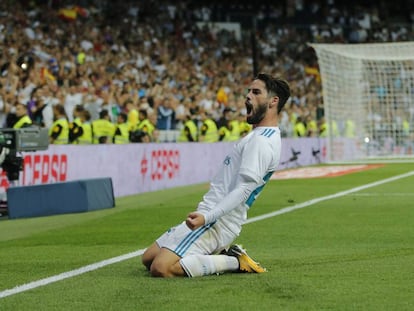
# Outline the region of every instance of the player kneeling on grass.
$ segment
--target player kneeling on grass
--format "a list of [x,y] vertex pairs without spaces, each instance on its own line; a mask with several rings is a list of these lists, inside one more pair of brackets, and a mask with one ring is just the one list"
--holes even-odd
[[205,194],[196,211],[189,214],[184,222],[170,229],[159,238],[145,252],[142,257],[142,262],[150,272],[152,276],[161,277],[183,276],[194,277],[233,271],[261,273],[267,271],[247,255],[246,251],[238,245],[231,245],[240,233],[242,226],[247,218],[247,212],[279,164],[281,149],[281,140],[278,119],[280,113],[290,95],[290,89],[288,84],[285,80],[273,77],[267,74],[259,74],[250,84],[245,103],[247,113],[246,117],[248,123],[252,124],[254,128],[251,132],[236,143],[232,151],[224,160],[218,173],[211,182],[209,191]]

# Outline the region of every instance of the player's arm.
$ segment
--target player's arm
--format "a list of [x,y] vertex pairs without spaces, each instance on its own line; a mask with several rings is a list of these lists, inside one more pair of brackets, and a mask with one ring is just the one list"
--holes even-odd
[[272,153],[268,144],[260,144],[259,138],[246,147],[244,152],[238,180],[236,187],[219,202],[213,209],[208,212],[201,212],[197,211],[196,213],[202,214],[204,218],[204,224],[212,223],[224,215],[228,213],[247,200],[256,189],[264,184],[263,179],[272,160]]
[[208,212],[202,212],[198,211],[188,214],[186,221],[187,226],[193,230],[205,224],[213,223],[218,219],[232,210],[247,200],[251,194],[257,187],[257,183],[253,180],[246,176],[245,177],[241,176],[242,178],[237,185],[234,190],[230,192],[227,196],[210,211]]
[[211,211],[207,212],[200,212],[204,217],[205,224],[213,223],[218,219],[231,211],[241,204],[247,201],[252,193],[258,186],[257,182],[249,177],[241,175],[241,178],[238,183],[234,190],[224,197]]

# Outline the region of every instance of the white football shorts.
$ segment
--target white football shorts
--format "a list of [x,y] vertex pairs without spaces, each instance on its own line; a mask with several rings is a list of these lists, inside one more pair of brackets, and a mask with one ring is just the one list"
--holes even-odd
[[228,230],[218,221],[212,224],[205,225],[195,230],[191,230],[184,221],[183,223],[171,228],[155,241],[160,248],[167,248],[176,254],[180,257],[191,255],[207,255],[220,253],[222,250],[227,249],[236,238],[235,234]]

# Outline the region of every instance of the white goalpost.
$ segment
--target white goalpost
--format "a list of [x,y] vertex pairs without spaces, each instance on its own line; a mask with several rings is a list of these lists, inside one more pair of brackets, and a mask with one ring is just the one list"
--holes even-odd
[[327,128],[326,154],[328,161],[364,160],[374,157],[412,157],[414,152],[414,42],[402,42],[400,43],[349,44],[309,44],[315,51],[318,58],[322,82],[325,120]]

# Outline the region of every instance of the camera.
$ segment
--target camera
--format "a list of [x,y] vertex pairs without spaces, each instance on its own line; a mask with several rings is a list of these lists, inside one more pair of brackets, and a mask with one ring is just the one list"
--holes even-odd
[[23,152],[42,150],[47,150],[49,145],[48,129],[36,127],[27,127],[18,129],[6,128],[0,129],[0,149],[8,148],[9,152],[2,163],[0,163],[1,167],[6,173],[9,180],[12,181],[18,180],[20,171],[23,170],[23,158],[17,153]]

